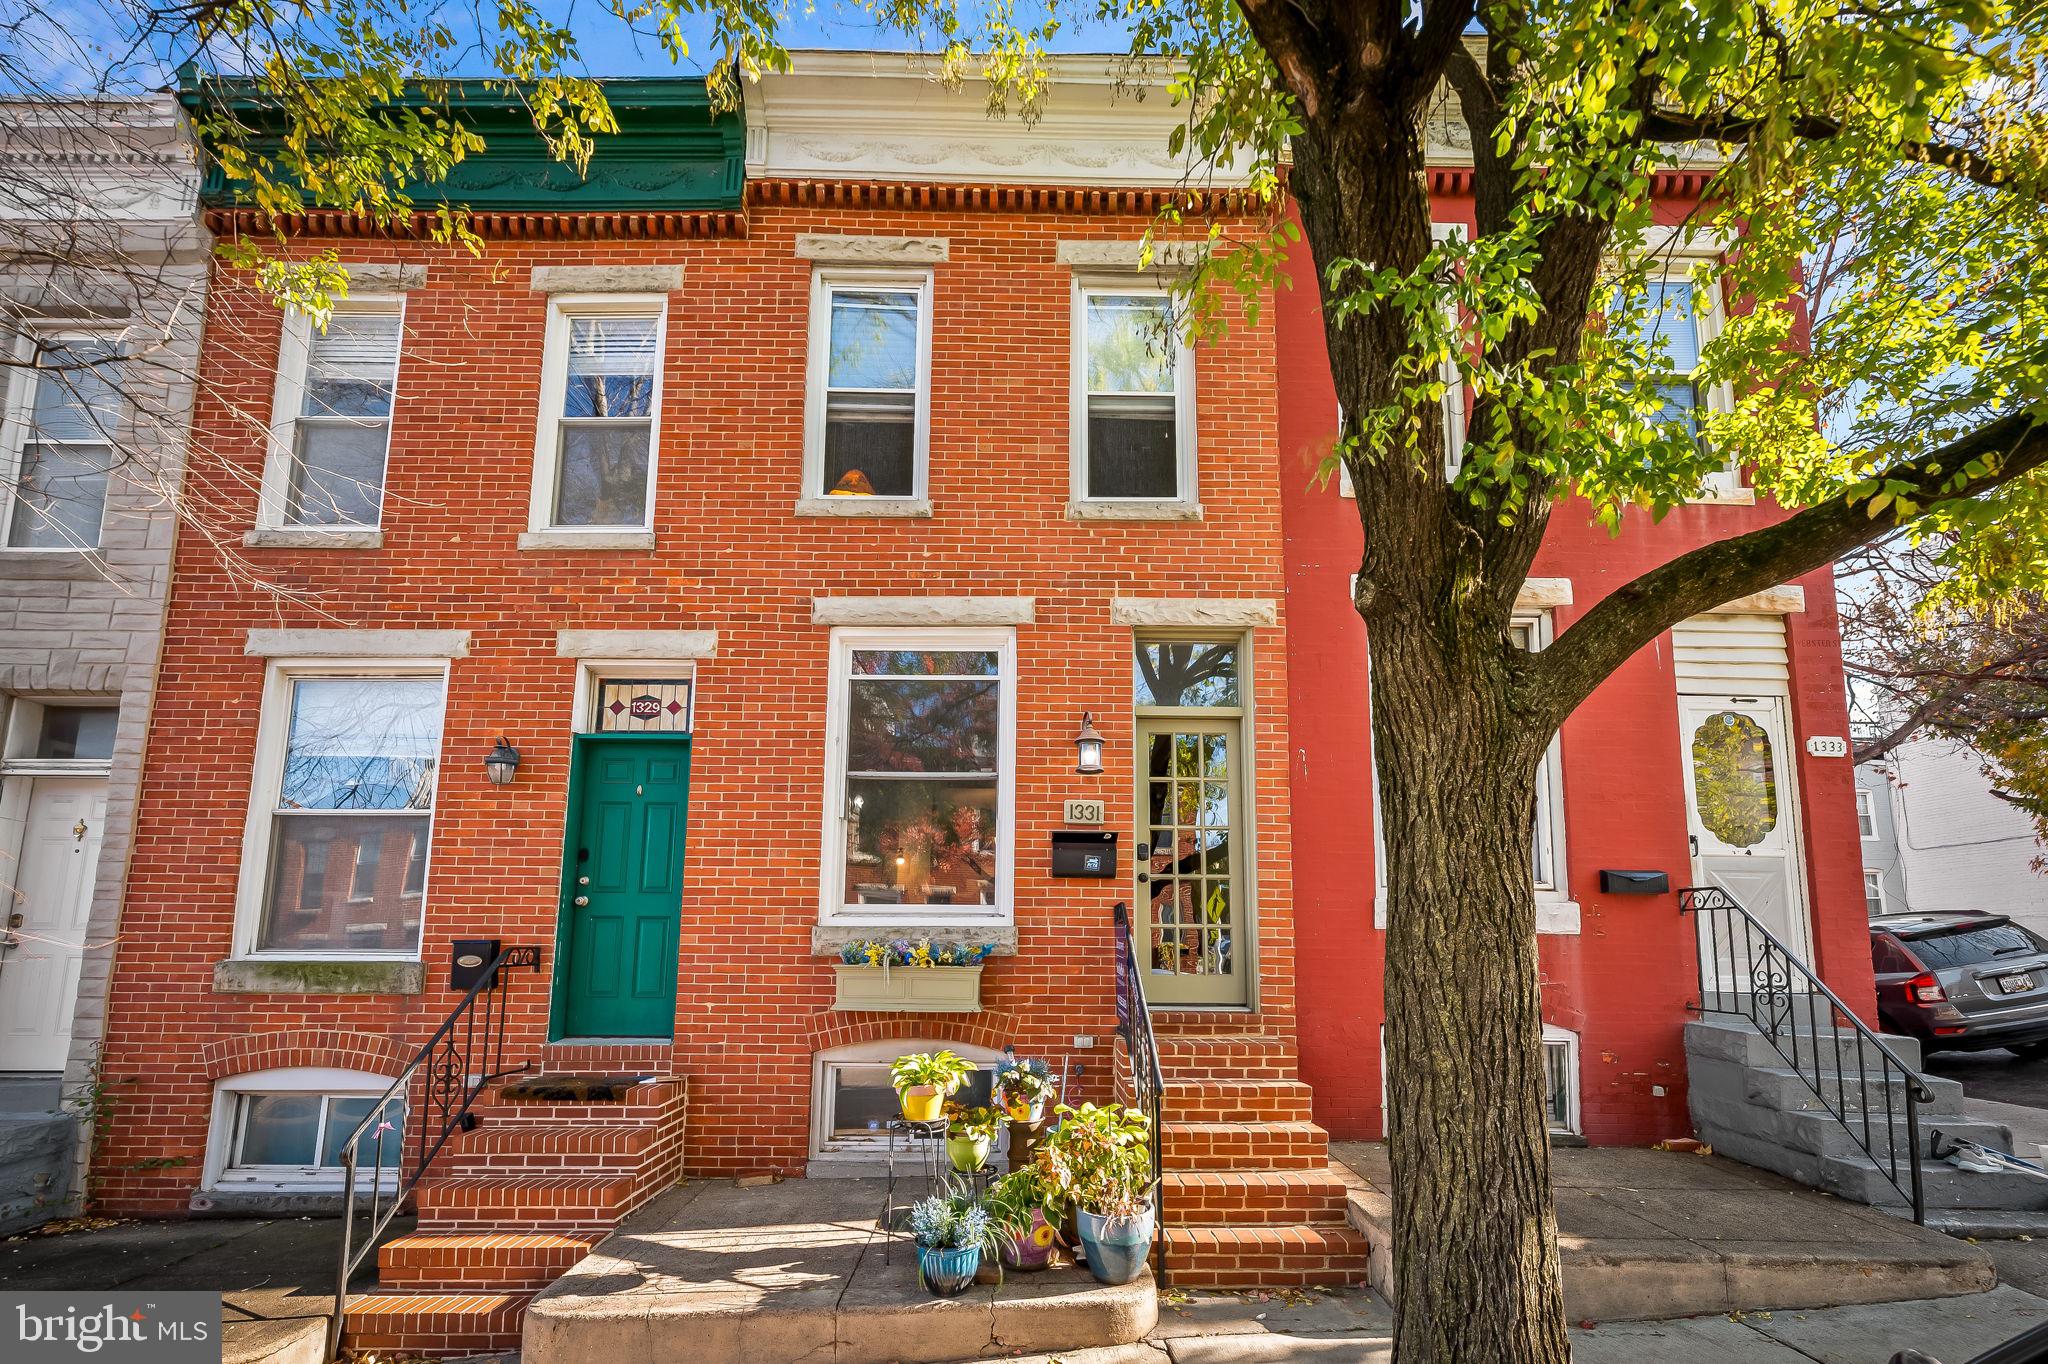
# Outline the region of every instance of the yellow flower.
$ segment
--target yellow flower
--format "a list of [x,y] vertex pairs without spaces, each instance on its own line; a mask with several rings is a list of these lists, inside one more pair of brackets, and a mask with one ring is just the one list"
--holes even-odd
[[1034,1245],[1040,1248],[1046,1248],[1052,1244],[1055,1233],[1051,1226],[1042,1223],[1033,1229],[1031,1236]]

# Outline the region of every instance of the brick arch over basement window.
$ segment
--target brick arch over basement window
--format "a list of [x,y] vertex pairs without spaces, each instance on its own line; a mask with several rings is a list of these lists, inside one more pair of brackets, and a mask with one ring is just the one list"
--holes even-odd
[[410,1052],[398,1042],[379,1035],[335,1029],[290,1029],[232,1037],[211,1043],[200,1049],[208,1080],[215,1081],[260,1070],[295,1068],[341,1069],[395,1077],[410,1059]]
[[1017,1020],[1008,1012],[988,1011],[973,1015],[912,1012],[851,1013],[826,1009],[813,1015],[809,1036],[810,1048],[814,1053],[867,1042],[914,1038],[930,1042],[951,1042],[999,1052],[1013,1039]]

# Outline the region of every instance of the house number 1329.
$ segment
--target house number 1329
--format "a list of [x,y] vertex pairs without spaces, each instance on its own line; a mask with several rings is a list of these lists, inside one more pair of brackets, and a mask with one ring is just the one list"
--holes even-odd
[[1069,799],[1065,801],[1064,816],[1065,822],[1069,824],[1101,824],[1104,820],[1104,805],[1100,799]]

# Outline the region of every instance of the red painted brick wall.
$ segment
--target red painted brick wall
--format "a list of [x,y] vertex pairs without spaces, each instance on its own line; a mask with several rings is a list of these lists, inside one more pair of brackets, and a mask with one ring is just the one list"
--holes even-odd
[[[1048,840],[1067,795],[1100,796],[1130,849],[1132,632],[1109,623],[1111,596],[1282,598],[1281,491],[1274,478],[1276,374],[1271,323],[1238,327],[1199,356],[1200,524],[1068,521],[1069,272],[1054,261],[1060,238],[1137,239],[1144,218],[758,208],[743,241],[492,243],[486,255],[354,240],[333,243],[347,261],[425,261],[429,283],[410,295],[380,551],[238,550],[243,566],[194,533],[180,547],[104,1066],[119,1103],[98,1157],[102,1203],[115,1210],[175,1212],[198,1181],[212,1077],[205,1061],[227,1038],[301,1027],[420,1041],[454,1004],[444,982],[450,938],[491,937],[553,949],[575,661],[555,657],[557,629],[715,628],[717,656],[699,666],[675,1059],[690,1081],[689,1170],[725,1174],[799,1168],[806,1154],[814,1050],[859,1038],[919,1034],[1065,1057],[1075,1033],[1095,1034],[1089,1082],[1107,1091],[1110,1028],[1109,909],[1131,883],[1050,878]],[[811,596],[927,594],[1032,595],[1038,623],[1018,628],[1017,956],[996,958],[984,973],[985,1014],[913,1018],[832,1012],[830,963],[809,953],[816,916],[829,631],[811,623]],[[429,993],[418,999],[217,994],[210,971],[230,950],[238,859],[252,773],[263,662],[242,654],[250,627],[469,629],[471,653],[452,665],[425,932]],[[945,235],[952,259],[936,266],[930,520],[797,518],[810,267],[792,251],[796,232]],[[546,298],[527,287],[534,264],[682,264],[683,288],[671,295],[653,553],[524,553]],[[192,484],[237,538],[253,511],[277,351],[279,316],[229,276],[211,294]],[[1293,1015],[1286,656],[1277,631],[1259,631],[1253,686],[1262,1005],[1285,1028]],[[546,972],[514,980],[515,1055],[545,1036]],[[1109,772],[1076,777],[1072,737],[1085,707],[1109,740]],[[501,732],[525,755],[515,785],[489,786],[480,761]]]
[[[1349,578],[1359,567],[1361,531],[1352,501],[1311,478],[1337,430],[1336,401],[1328,372],[1314,269],[1304,253],[1289,264],[1295,286],[1279,295],[1280,455],[1288,581],[1296,924],[1306,948],[1299,963],[1301,1076],[1314,1087],[1316,1118],[1340,1138],[1378,1137],[1382,1130],[1381,1022],[1382,936],[1374,927],[1366,634],[1349,601]],[[1693,931],[1671,897],[1603,896],[1597,885],[1601,867],[1665,869],[1676,887],[1690,880],[1676,683],[1668,634],[1628,662],[1564,725],[1561,742],[1569,891],[1582,908],[1581,933],[1540,939],[1546,1021],[1579,1033],[1583,1132],[1593,1143],[1647,1143],[1688,1132],[1682,1028],[1697,991]],[[1791,723],[1817,964],[1838,994],[1867,1009],[1873,994],[1850,763],[1805,755],[1807,735],[1848,735],[1833,576],[1824,570],[1802,578],[1807,610],[1785,617],[1791,670]],[[1654,522],[1632,515],[1618,538],[1594,523],[1584,503],[1560,505],[1531,576],[1571,578],[1575,604],[1553,612],[1557,634],[1612,589],[1691,547],[1766,524],[1782,514],[1766,506],[1694,505]],[[1449,198],[1437,207],[1439,220],[1470,224],[1470,199]],[[1660,206],[1673,221],[1683,205]]]

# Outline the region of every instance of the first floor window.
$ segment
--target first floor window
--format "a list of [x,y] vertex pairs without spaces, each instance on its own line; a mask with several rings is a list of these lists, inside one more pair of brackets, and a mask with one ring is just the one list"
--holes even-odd
[[363,1130],[355,1146],[358,1169],[399,1167],[405,1139],[406,1107],[402,1094],[383,1102],[389,1081],[377,1075],[345,1071],[283,1070],[261,1072],[223,1082],[217,1099],[212,1181],[220,1185],[333,1187],[342,1181],[342,1153],[360,1126]]
[[543,388],[542,469],[550,473],[545,524],[560,528],[639,529],[650,524],[653,459],[659,396],[664,310],[659,302],[552,306]]
[[[268,867],[256,948],[267,951],[303,950],[390,954],[418,952],[420,937],[420,893],[424,888],[441,734],[444,678],[435,676],[290,676],[285,683],[287,717],[281,748],[264,778],[275,794],[268,822]],[[390,884],[377,873],[387,847],[410,858],[405,888]]]
[[5,542],[9,547],[39,549],[87,549],[99,544],[110,472],[117,460],[117,439],[122,406],[120,388],[121,360],[112,341],[102,337],[39,338],[32,335],[22,338],[24,364],[16,372],[13,401],[7,416],[6,487],[12,491]]
[[294,527],[374,527],[380,523],[401,344],[402,300],[394,299],[354,300],[336,307],[324,329],[315,328],[302,314],[289,317],[280,365],[279,412],[273,422],[285,435],[290,455],[283,500],[283,523]]
[[1883,916],[1886,908],[1882,873],[1875,871],[1864,871],[1867,916],[1873,918]]
[[844,633],[836,640],[831,755],[840,808],[826,856],[830,886],[825,912],[869,911],[878,906],[968,906],[985,913],[1007,904],[1004,828],[1014,719],[1009,687],[1011,640],[1006,633],[907,632],[899,637]]
[[1563,1029],[1545,1024],[1543,1046],[1547,1094],[1546,1113],[1547,1127],[1553,1134],[1576,1134],[1579,1129],[1578,1099],[1577,1036]]
[[1183,452],[1190,448],[1186,400],[1191,394],[1192,363],[1177,334],[1170,297],[1164,290],[1079,286],[1075,319],[1078,417],[1074,431],[1082,449],[1079,463],[1080,497],[1089,500],[1178,500],[1190,496]]

